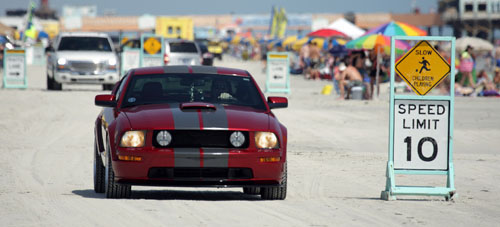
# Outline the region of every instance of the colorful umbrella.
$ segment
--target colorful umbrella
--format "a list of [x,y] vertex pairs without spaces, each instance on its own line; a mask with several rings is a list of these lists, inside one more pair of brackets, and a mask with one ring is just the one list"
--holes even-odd
[[[297,40],[297,41],[290,44],[291,49],[298,51],[301,47],[309,42],[316,43],[316,45],[326,50],[328,49],[328,42],[326,38],[314,37],[304,37],[304,38]],[[332,39],[332,42],[333,46],[340,45],[345,45],[346,43],[345,39],[337,38],[336,39]]]
[[427,35],[427,32],[415,26],[400,22],[395,21],[391,21],[391,22],[381,25],[370,30],[365,33],[364,35],[373,34],[380,34],[388,36],[393,36],[397,35],[404,36],[423,36]]
[[298,40],[298,36],[290,36],[286,38],[285,38],[281,44],[282,47],[286,47],[292,43]]
[[325,28],[326,29],[320,29],[312,32],[307,35],[307,36],[314,37],[326,37],[324,38],[336,36],[343,37],[348,37],[347,35],[337,30]]
[[[382,49],[388,54],[390,53],[391,41],[391,37],[379,34],[369,34],[348,42],[346,45],[346,49],[376,49],[379,53]],[[401,54],[406,50],[410,49],[410,46],[406,41],[396,40],[395,47],[397,53]]]
[[[377,55],[377,66],[376,79],[377,97],[379,94],[380,89],[379,86],[379,75],[380,67],[379,63],[380,53],[383,51],[388,54],[390,53],[391,43],[391,37],[379,34],[370,34],[361,37],[357,39],[350,41],[346,44],[346,48],[351,49],[372,49],[376,51]],[[406,41],[396,40],[395,45],[396,53],[403,54],[406,50],[410,49],[410,46]]]

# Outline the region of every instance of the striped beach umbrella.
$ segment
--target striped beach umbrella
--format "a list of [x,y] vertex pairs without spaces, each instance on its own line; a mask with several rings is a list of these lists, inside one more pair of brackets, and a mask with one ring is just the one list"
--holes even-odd
[[[384,51],[388,54],[390,53],[391,41],[391,37],[379,34],[370,34],[361,37],[357,39],[349,41],[346,45],[346,49],[362,49],[369,50],[374,49],[379,50],[376,52]],[[406,42],[401,40],[396,40],[395,47],[397,53],[401,54],[405,51],[410,49],[410,45]]]
[[401,22],[393,21],[390,22],[385,24],[384,24],[369,30],[363,35],[376,34],[380,34],[388,36],[396,36],[394,35],[403,36],[423,36],[427,35],[427,32],[415,26]]

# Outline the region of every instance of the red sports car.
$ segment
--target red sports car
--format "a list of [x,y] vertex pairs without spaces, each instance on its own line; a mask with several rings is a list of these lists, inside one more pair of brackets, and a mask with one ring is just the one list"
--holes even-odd
[[133,69],[116,84],[111,94],[95,96],[95,105],[104,107],[95,122],[94,189],[96,193],[105,193],[107,198],[126,198],[131,196],[131,185],[242,187],[245,194],[260,194],[262,199],[271,200],[282,200],[286,198],[287,178],[286,151],[287,141],[287,129],[276,118],[270,109],[287,107],[288,101],[283,97],[268,97],[267,101],[251,75],[247,71],[234,69],[205,66],[168,66]]

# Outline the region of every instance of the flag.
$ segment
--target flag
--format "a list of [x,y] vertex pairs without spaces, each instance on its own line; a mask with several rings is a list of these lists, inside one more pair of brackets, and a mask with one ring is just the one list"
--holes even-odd
[[34,2],[30,2],[30,4],[28,8],[27,24],[24,34],[23,39],[23,41],[26,41],[26,37],[30,37],[32,39],[36,39],[36,31],[34,26],[32,22],[33,22],[33,16],[35,8],[35,4]]
[[271,18],[269,31],[269,35],[272,39],[273,38],[276,36],[277,32],[277,23],[278,23],[277,19],[278,13],[275,6],[273,6],[272,9],[271,14]]
[[285,37],[286,30],[287,24],[288,19],[287,21],[286,13],[284,8],[281,8],[279,14],[279,19],[277,27],[277,37],[281,39]]

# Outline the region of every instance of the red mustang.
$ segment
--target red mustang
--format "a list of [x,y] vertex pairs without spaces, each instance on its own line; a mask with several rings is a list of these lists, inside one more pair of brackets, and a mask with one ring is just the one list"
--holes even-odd
[[98,193],[105,193],[107,198],[126,198],[131,196],[131,185],[244,187],[245,194],[260,194],[262,199],[285,199],[287,184],[286,149],[287,143],[287,130],[276,118],[270,109],[287,107],[288,103],[287,99],[282,97],[268,97],[267,101],[252,77],[247,71],[207,66],[168,66],[136,69],[132,70],[118,82],[110,95],[96,95],[94,104],[104,107],[95,123],[94,191]]

